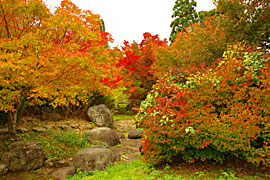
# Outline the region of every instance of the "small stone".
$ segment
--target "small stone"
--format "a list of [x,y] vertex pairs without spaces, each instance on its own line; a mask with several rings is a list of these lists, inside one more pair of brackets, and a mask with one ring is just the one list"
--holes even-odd
[[119,152],[113,152],[112,157],[112,161],[115,162],[120,160],[121,158],[121,156]]
[[93,127],[90,123],[89,125],[84,126],[84,129],[89,129],[89,130],[93,129]]
[[24,132],[28,132],[29,130],[27,128],[21,127],[17,127],[16,130],[22,133]]
[[138,139],[142,137],[142,135],[141,137],[142,131],[134,130],[130,130],[129,135],[128,133],[128,138],[131,139]]
[[124,134],[123,133],[119,133],[117,132],[119,139],[125,139],[126,138]]
[[70,175],[74,175],[75,173],[75,167],[73,166],[69,166],[71,167],[67,167],[59,169],[51,174],[54,178],[56,180],[66,180],[67,176]]
[[78,129],[79,127],[79,125],[77,124],[71,124],[70,126],[71,128]]
[[7,174],[8,170],[7,166],[4,164],[0,164],[0,176],[3,176]]
[[55,164],[58,159],[54,158],[50,158],[46,160],[45,159],[44,165],[45,167],[50,168],[55,167]]
[[72,165],[72,160],[70,159],[64,159],[54,158],[50,158],[48,159],[44,162],[44,166],[48,168],[61,168],[66,167]]
[[68,126],[64,124],[62,125],[58,125],[59,128],[65,131],[69,130],[70,129],[69,126]]
[[46,129],[42,127],[33,127],[32,130],[36,132],[46,132]]
[[51,125],[46,125],[42,127],[47,128],[45,129],[50,130],[54,127]]
[[5,134],[9,133],[8,132],[8,128],[3,128],[1,129],[0,130],[0,135]]

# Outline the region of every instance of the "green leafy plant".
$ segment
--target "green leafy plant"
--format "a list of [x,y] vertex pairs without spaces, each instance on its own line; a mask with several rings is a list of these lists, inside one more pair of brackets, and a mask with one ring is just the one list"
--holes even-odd
[[172,42],[176,37],[178,32],[182,31],[186,31],[185,28],[188,28],[189,25],[194,23],[198,21],[198,15],[195,8],[197,4],[195,0],[176,0],[173,9],[174,13],[173,11],[172,19],[173,18],[175,19],[171,22],[170,27],[172,28],[169,40]]

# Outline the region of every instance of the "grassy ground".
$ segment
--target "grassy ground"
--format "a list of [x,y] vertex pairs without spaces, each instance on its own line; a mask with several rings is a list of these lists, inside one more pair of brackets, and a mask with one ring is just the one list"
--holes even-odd
[[196,165],[189,165],[185,164],[185,166],[181,165],[169,167],[171,166],[166,165],[161,168],[154,168],[147,164],[146,164],[139,160],[129,162],[128,163],[123,163],[118,165],[112,166],[107,167],[104,171],[97,171],[84,173],[80,172],[74,176],[70,177],[69,176],[69,180],[109,180],[107,179],[114,180],[176,180],[205,179],[213,180],[217,179],[220,180],[224,179],[229,180],[261,180],[270,179],[270,174],[257,173],[254,175],[245,174],[241,173],[237,173],[237,169],[220,169],[216,168],[210,169],[204,169],[200,167],[196,167]]
[[[181,163],[170,165],[166,165],[162,167],[156,168],[151,167],[151,166],[140,161],[133,161],[129,163],[121,163],[114,166],[110,166],[103,171],[97,171],[85,173],[81,172],[70,178],[73,180],[106,180],[110,179],[115,180],[134,180],[138,179],[142,180],[159,179],[165,180],[176,179],[240,179],[248,180],[255,179],[261,180],[266,179],[270,179],[270,172],[251,167],[245,166],[241,163],[237,164],[221,165],[210,163],[195,163],[193,164]],[[80,149],[91,146],[86,142],[86,138],[82,135],[86,130],[81,129],[66,131],[60,130],[59,128],[55,128],[42,133],[38,133],[31,131],[18,134],[17,139],[8,139],[6,135],[0,135],[0,156],[10,143],[19,140],[35,140],[40,143],[44,150],[47,158],[51,157],[58,158],[64,158],[64,159],[73,157],[76,152]],[[56,169],[49,169],[44,167],[34,171],[15,173],[10,173],[6,176],[0,176],[0,180],[48,180],[52,178],[49,174]],[[25,125],[25,127],[29,128],[36,125],[52,125],[54,128],[61,124],[77,124],[81,127],[90,123],[88,121],[81,119],[71,119],[69,120],[50,122],[45,122],[34,120],[30,123]],[[134,116],[126,115],[114,115],[114,119],[115,121],[134,118]]]

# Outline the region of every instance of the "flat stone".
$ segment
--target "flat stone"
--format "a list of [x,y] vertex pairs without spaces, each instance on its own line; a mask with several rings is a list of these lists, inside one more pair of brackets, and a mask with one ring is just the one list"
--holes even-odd
[[46,132],[46,129],[42,127],[33,127],[32,130],[36,132]]
[[1,128],[0,131],[0,135],[5,134],[9,133],[8,132],[8,128]]
[[138,139],[142,137],[141,133],[142,135],[142,131],[140,131],[133,129],[134,130],[130,130],[128,136],[129,139]]
[[51,174],[54,178],[56,180],[66,180],[68,175],[74,175],[75,173],[75,168],[74,166],[71,166],[63,168],[56,170],[58,171],[55,171]]
[[45,129],[50,130],[54,127],[51,125],[46,125],[42,127],[47,128]]
[[17,127],[16,130],[22,133],[24,132],[28,132],[29,130],[27,128],[21,127]]
[[65,131],[69,130],[71,128],[67,125],[63,124],[64,125],[58,125],[59,128]]
[[79,125],[77,124],[71,124],[70,126],[71,128],[78,129],[79,127]]
[[8,170],[7,166],[4,164],[0,164],[0,176],[3,176],[7,174]]
[[117,132],[117,134],[120,140],[121,139],[125,139],[126,138],[124,134],[122,133]]
[[64,159],[54,158],[50,158],[48,159],[44,162],[44,166],[48,168],[61,168],[65,167],[73,165],[72,164],[72,160],[70,159]]
[[89,130],[93,129],[93,127],[90,123],[89,125],[84,126],[84,129],[89,129]]

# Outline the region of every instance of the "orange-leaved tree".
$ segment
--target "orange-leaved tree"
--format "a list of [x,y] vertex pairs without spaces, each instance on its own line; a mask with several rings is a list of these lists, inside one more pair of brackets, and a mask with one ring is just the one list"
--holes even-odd
[[49,100],[50,104],[54,107],[61,105],[77,104],[76,100],[85,101],[90,91],[97,90],[103,93],[109,93],[112,83],[117,83],[117,79],[118,69],[114,68],[118,59],[119,51],[113,49],[105,48],[107,41],[112,41],[110,34],[100,31],[100,20],[99,15],[95,15],[90,11],[84,11],[75,6],[70,0],[63,0],[60,7],[58,7],[54,14],[49,11],[41,0],[1,0],[0,3],[0,67],[0,109],[8,113],[9,135],[15,134],[15,131],[18,112],[26,101],[33,104],[42,104],[44,99]]
[[184,74],[188,76],[191,74],[207,69],[207,67],[211,66],[215,63],[217,58],[221,57],[227,43],[225,38],[226,32],[221,28],[216,26],[214,17],[212,18],[205,18],[202,24],[200,22],[192,24],[186,28],[186,31],[182,31],[178,33],[176,38],[172,44],[168,47],[161,47],[156,50],[155,53],[157,60],[155,68],[156,71],[165,72],[171,72],[175,75]]

